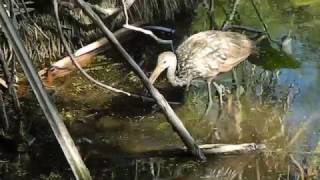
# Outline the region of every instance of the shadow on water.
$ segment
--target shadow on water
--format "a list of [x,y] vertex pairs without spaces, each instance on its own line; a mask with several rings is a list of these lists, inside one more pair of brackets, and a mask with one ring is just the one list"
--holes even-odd
[[[239,65],[236,69],[239,84],[237,88],[231,73],[222,74],[217,80],[231,92],[224,96],[224,106],[220,112],[217,101],[207,117],[201,119],[206,107],[207,99],[207,88],[204,82],[194,81],[188,92],[181,89],[172,88],[164,78],[156,84],[169,101],[176,101],[182,103],[173,107],[193,136],[199,144],[214,143],[263,143],[267,145],[267,152],[256,154],[218,157],[210,156],[208,162],[199,162],[190,157],[139,157],[133,155],[149,151],[175,148],[184,146],[157,107],[153,104],[103,91],[91,85],[76,73],[59,82],[53,97],[70,130],[85,161],[95,179],[254,179],[296,179],[301,176],[301,171],[311,178],[318,179],[319,158],[316,156],[319,150],[319,116],[317,112],[320,105],[320,95],[319,56],[318,47],[320,43],[319,33],[315,28],[318,23],[320,5],[314,1],[281,1],[269,0],[258,2],[259,8],[270,33],[275,40],[279,40],[290,32],[296,37],[292,39],[292,54],[286,54],[277,47],[264,42],[260,46],[258,55]],[[33,123],[38,125],[32,131],[37,139],[30,151],[30,155],[23,161],[28,162],[24,171],[19,174],[4,176],[8,179],[15,177],[39,177],[46,178],[55,177],[63,179],[72,175],[52,135],[47,135],[50,130],[46,123],[34,109],[35,105],[26,99],[25,105],[30,108],[29,116],[35,119]],[[131,92],[142,93],[143,89],[137,77],[116,57],[100,61],[88,69],[89,73],[106,82],[112,82],[114,86]],[[143,70],[150,71],[154,66],[157,54],[162,51],[156,43],[139,36],[144,43],[135,44],[132,52],[138,61],[144,61]],[[177,26],[177,32],[194,32],[204,30],[208,25],[207,7],[202,5],[195,12],[195,17],[190,25]],[[262,27],[249,2],[241,1],[237,22],[250,27]],[[216,23],[221,24],[223,19],[221,7],[228,7],[220,1],[217,8]],[[0,168],[9,173],[14,167],[7,167],[6,162],[0,162]],[[17,166],[22,165],[17,159]],[[184,33],[177,36],[183,37]]]

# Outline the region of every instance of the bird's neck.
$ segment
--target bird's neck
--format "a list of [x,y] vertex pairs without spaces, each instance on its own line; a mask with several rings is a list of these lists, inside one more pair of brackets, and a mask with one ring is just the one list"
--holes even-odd
[[177,69],[177,63],[176,61],[173,65],[168,67],[167,72],[167,77],[169,82],[174,86],[183,86],[187,84],[187,79],[183,78],[179,78],[178,75],[177,77],[175,72]]

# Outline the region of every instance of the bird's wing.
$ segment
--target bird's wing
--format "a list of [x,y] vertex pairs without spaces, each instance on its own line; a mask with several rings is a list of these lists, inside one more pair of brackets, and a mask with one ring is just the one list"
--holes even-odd
[[178,60],[179,58],[178,69],[182,72],[184,72],[188,74],[192,74],[193,78],[200,77],[209,77],[215,75],[218,70],[220,61],[224,61],[223,58],[223,54],[219,54],[219,48],[218,43],[219,42],[212,40],[216,38],[216,31],[204,31],[206,32],[201,32],[192,36],[182,43],[177,50]]
[[225,32],[223,33],[228,33],[228,38],[224,38],[224,42],[219,51],[225,59],[225,61],[220,64],[219,69],[220,72],[226,72],[230,70],[235,66],[244,60],[251,54],[253,46],[252,41],[250,40],[244,35],[237,33],[229,32]]
[[177,50],[178,60],[179,58],[178,68],[180,71],[194,74],[194,76],[209,77],[215,76],[219,72],[225,72],[230,70],[236,65],[247,58],[251,54],[252,45],[251,41],[244,35],[237,33],[232,32],[212,31],[205,31],[194,35],[189,38],[180,45]]

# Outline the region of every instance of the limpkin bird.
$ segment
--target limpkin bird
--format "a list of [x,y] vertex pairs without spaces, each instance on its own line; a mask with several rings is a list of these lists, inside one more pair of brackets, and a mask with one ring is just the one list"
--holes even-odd
[[[176,52],[177,56],[171,51],[164,52],[159,55],[157,65],[149,79],[153,84],[163,70],[167,69],[167,77],[170,83],[174,86],[189,86],[192,80],[197,79],[203,79],[207,81],[209,102],[207,108],[211,107],[212,103],[211,90],[211,83],[219,73],[227,72],[244,60],[253,52],[254,44],[248,37],[242,34],[234,32],[228,32],[211,30],[198,33],[191,36],[187,39],[177,48]],[[214,83],[218,91],[220,97],[220,101],[222,101],[222,92],[218,85]]]

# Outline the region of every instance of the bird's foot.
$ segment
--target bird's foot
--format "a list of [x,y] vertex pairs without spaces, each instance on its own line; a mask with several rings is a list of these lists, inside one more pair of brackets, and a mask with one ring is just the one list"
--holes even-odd
[[223,96],[225,95],[226,89],[224,85],[220,84],[220,85],[214,82],[215,83],[213,83],[218,93],[219,97],[219,103],[221,109],[223,106]]

